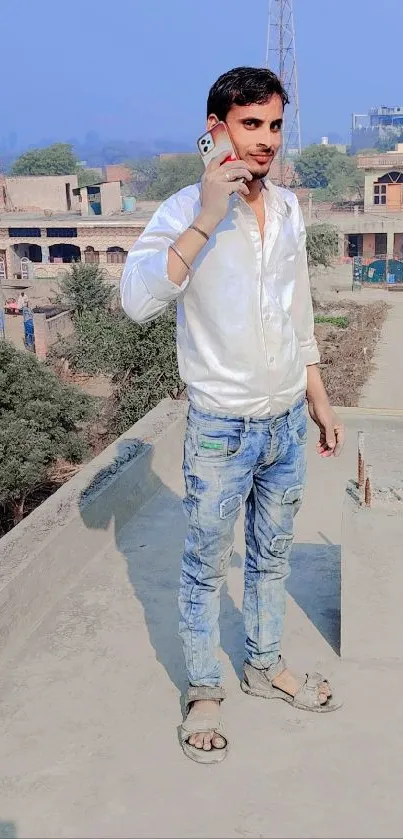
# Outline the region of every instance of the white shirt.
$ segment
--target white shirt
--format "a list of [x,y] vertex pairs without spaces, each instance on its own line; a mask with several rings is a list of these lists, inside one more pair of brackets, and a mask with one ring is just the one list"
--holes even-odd
[[307,381],[306,366],[320,362],[315,333],[305,244],[306,236],[302,214],[296,197],[291,191],[274,186],[267,178],[264,183],[265,221],[263,245],[255,213],[243,199],[236,195],[231,196],[229,210],[193,263],[194,273],[179,287],[169,280],[167,272],[168,248],[187,228],[200,212],[200,184],[189,186],[163,202],[129,252],[121,281],[121,298],[124,311],[139,324],[159,316],[171,301],[177,300],[177,343],[179,370],[182,380],[187,384],[189,400],[199,410],[240,417],[260,418],[283,413],[305,394]]

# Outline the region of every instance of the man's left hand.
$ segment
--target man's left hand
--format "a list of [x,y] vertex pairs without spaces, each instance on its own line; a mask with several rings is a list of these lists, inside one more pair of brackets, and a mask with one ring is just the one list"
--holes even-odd
[[320,432],[319,442],[316,447],[318,454],[322,457],[339,456],[342,450],[345,439],[345,431],[344,426],[328,402],[318,402],[308,401],[308,407],[310,416],[319,428]]

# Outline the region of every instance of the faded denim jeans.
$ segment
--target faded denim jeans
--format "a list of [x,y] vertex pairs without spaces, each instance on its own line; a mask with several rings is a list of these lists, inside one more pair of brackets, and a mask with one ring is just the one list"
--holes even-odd
[[188,521],[180,584],[179,605],[181,615],[180,628],[189,683],[193,685],[218,686],[221,682],[221,667],[216,655],[219,639],[220,588],[225,580],[233,550],[234,526],[244,503],[246,550],[243,611],[246,639],[245,661],[254,667],[263,669],[278,661],[285,614],[285,582],[289,572],[289,559],[293,538],[293,519],[301,504],[306,471],[307,414],[305,400],[301,400],[287,413],[265,419],[235,418],[204,413],[190,407],[185,441],[184,468],[186,491],[184,505]]

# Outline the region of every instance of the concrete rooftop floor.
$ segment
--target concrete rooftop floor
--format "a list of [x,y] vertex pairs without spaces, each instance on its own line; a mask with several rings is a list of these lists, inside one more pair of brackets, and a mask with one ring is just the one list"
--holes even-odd
[[[330,676],[345,704],[340,712],[322,716],[293,710],[284,702],[273,703],[245,696],[239,688],[243,641],[241,613],[243,539],[239,526],[237,548],[222,601],[222,640],[228,698],[223,707],[232,747],[227,760],[219,766],[198,766],[184,757],[177,741],[177,727],[181,721],[180,696],[186,682],[177,632],[177,583],[185,524],[181,509],[182,486],[179,462],[173,462],[168,483],[121,529],[119,507],[105,509],[105,543],[56,606],[51,610],[15,656],[2,668],[0,690],[2,775],[0,787],[0,837],[266,837],[399,837],[403,836],[402,762],[403,708],[401,697],[403,665],[387,658],[366,663],[342,662],[338,655],[340,608],[340,541],[343,498],[347,480],[356,474],[356,431],[365,428],[377,479],[401,481],[403,417],[347,412],[348,442],[339,461],[322,461],[314,455],[316,435],[311,427],[308,487],[304,506],[298,518],[289,592],[284,654],[295,669],[318,668]],[[376,621],[377,615],[368,614],[368,621]]]

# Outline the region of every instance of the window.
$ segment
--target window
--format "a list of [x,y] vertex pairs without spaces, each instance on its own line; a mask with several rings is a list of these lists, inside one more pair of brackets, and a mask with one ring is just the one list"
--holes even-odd
[[379,233],[375,235],[375,256],[379,257],[380,256],[385,256],[387,253],[387,233]]
[[41,236],[41,232],[39,228],[9,228],[9,237],[28,238],[37,238]]
[[59,228],[55,227],[53,228],[47,228],[47,236],[51,238],[77,238],[77,228]]
[[374,184],[374,205],[386,205],[386,184]]
[[112,264],[122,264],[125,262],[127,255],[127,251],[126,251],[120,247],[116,246],[115,247],[111,247],[107,249],[107,263]]
[[87,246],[84,252],[84,259],[85,263],[90,264],[98,264],[99,262],[99,252],[95,250],[92,246]]

